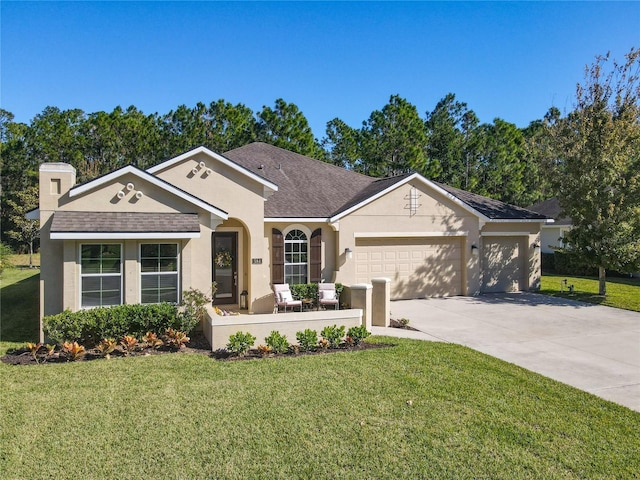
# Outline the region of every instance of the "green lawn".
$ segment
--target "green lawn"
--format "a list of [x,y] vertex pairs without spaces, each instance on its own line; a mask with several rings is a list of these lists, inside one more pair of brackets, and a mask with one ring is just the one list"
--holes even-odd
[[[640,279],[634,278],[607,278],[607,295],[604,297],[598,295],[598,279],[593,277],[571,277],[559,275],[543,274],[540,293],[558,297],[569,298],[590,303],[598,304],[640,312]],[[575,289],[573,294],[569,294],[564,287],[564,293],[560,293],[561,283],[566,278],[568,285],[574,285]]]
[[[220,363],[203,355],[180,354],[22,367],[0,365],[0,477],[8,479],[91,478],[182,479],[243,478],[380,478],[636,478],[640,468],[640,414],[462,346],[377,337],[371,341],[397,343],[393,348],[305,357]],[[37,296],[37,274],[13,271],[2,278],[2,335],[17,343],[32,339],[37,313],[26,313]],[[2,342],[2,351],[14,344]],[[7,307],[13,317],[6,321]]]
[[12,348],[23,345],[27,341],[38,341],[39,289],[39,269],[18,268],[4,269],[0,277],[0,354],[4,353],[7,348]]

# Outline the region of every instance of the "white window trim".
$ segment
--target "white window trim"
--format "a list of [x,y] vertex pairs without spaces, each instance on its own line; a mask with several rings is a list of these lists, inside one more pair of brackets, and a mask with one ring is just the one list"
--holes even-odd
[[[178,242],[145,242],[147,241],[138,243],[138,278],[139,282],[138,295],[138,302],[142,305],[142,275],[177,275],[177,298],[176,303],[180,303],[181,299],[181,244]],[[177,268],[175,272],[142,272],[142,260],[141,249],[143,244],[147,245],[172,244],[177,245],[177,254],[176,258],[177,262]],[[153,303],[144,303],[147,305],[159,304],[155,302]]]
[[294,230],[299,230],[303,232],[307,238],[306,245],[307,243],[307,251],[306,274],[306,282],[304,283],[309,283],[310,267],[311,254],[310,249],[311,234],[311,230],[304,225],[300,224],[294,224],[289,226],[283,230],[284,254],[284,277],[286,282],[287,272],[287,265],[305,265],[301,262],[291,263],[286,263],[286,248],[287,242],[286,238],[289,233]]
[[[80,310],[87,310],[95,308],[100,308],[103,306],[82,306],[82,279],[85,277],[93,277],[116,276],[120,276],[120,301],[119,305],[123,305],[124,284],[123,286],[124,274],[123,270],[124,264],[123,258],[124,256],[124,244],[119,242],[84,242],[79,244],[78,253],[79,278],[78,287],[78,302]],[[83,274],[82,269],[82,249],[83,245],[105,245],[103,244],[114,245],[120,245],[120,273],[116,274]]]

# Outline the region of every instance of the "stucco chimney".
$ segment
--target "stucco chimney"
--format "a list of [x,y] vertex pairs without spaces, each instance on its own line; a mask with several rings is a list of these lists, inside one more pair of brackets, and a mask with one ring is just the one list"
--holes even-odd
[[40,212],[56,210],[60,205],[60,201],[76,183],[76,171],[74,167],[66,163],[42,163],[39,169],[39,204]]

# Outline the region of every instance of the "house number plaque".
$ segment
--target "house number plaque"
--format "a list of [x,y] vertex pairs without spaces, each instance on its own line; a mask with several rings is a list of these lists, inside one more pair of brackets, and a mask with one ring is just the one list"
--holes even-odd
[[252,264],[257,265],[261,265],[262,263],[262,258],[252,258]]

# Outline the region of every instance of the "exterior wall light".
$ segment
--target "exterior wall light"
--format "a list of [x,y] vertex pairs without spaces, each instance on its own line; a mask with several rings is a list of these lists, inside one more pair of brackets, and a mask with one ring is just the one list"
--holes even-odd
[[532,246],[534,250],[540,249],[540,247],[539,243],[535,242]]
[[348,247],[346,248],[345,249],[345,255],[347,259],[351,259],[353,256],[353,251]]
[[476,244],[472,244],[471,247],[471,251],[472,255],[478,255],[479,253],[479,249],[477,245]]

